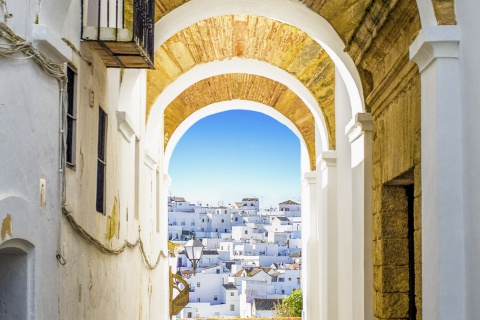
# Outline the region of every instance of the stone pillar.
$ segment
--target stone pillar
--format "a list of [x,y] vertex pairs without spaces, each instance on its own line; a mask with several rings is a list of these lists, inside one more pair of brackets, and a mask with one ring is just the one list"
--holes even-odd
[[418,65],[421,78],[421,134],[422,224],[422,246],[423,268],[422,273],[423,319],[466,319],[465,304],[466,299],[464,221],[463,187],[462,130],[459,61],[459,44],[460,34],[458,26],[431,26],[422,29],[410,48],[410,57]]
[[372,237],[372,128],[373,124],[371,115],[367,113],[358,113],[349,123],[346,128],[346,133],[349,139],[351,146],[352,193],[352,246],[353,250],[352,265],[352,281],[353,307],[352,305],[353,318],[358,319],[373,319],[373,266]]
[[337,255],[338,251],[337,240],[337,185],[336,162],[336,151],[324,151],[320,162],[321,172],[321,206],[318,229],[320,249],[319,255],[320,261],[320,283],[321,293],[320,318],[325,320],[338,318],[337,311],[337,298],[338,294],[337,281],[338,272]]
[[319,285],[320,281],[319,272],[319,252],[317,226],[318,226],[317,179],[317,171],[305,173],[303,186],[304,190],[302,197],[309,206],[302,210],[302,236],[304,245],[303,250],[304,254],[302,260],[302,286],[304,299],[303,300],[303,319],[312,320],[317,320],[320,313],[320,293]]

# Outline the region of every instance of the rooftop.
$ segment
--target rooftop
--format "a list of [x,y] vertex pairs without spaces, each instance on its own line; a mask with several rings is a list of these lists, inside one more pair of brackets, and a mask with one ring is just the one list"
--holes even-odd
[[185,198],[183,197],[170,197],[170,201],[175,202],[186,202]]
[[223,287],[228,290],[237,290],[236,286],[232,283],[231,282],[227,284],[223,284]]
[[283,299],[273,299],[259,298],[255,298],[254,301],[255,309],[258,310],[274,310],[275,305],[281,303]]
[[300,204],[291,200],[286,200],[288,201],[285,201],[281,203],[278,204],[280,205],[300,205]]

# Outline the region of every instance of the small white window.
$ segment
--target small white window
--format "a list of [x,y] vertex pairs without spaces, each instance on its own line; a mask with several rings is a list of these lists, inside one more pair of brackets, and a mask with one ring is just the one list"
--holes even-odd
[[199,282],[198,281],[196,286],[199,287],[201,286],[201,283]]
[[214,299],[212,300],[217,301],[218,300],[218,296],[216,295],[214,295]]
[[231,291],[230,296],[234,296],[235,295],[233,291],[232,293]]
[[230,305],[230,311],[235,311],[235,306],[234,305]]

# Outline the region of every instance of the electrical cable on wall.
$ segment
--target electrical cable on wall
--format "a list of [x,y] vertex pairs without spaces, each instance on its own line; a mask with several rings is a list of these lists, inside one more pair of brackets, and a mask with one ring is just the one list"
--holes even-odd
[[[61,188],[61,197],[62,213],[75,231],[85,239],[89,241],[93,244],[101,251],[107,254],[113,255],[117,255],[123,252],[126,248],[133,249],[138,246],[142,255],[142,259],[149,269],[155,269],[158,265],[161,258],[169,258],[161,249],[155,262],[153,264],[148,257],[144,247],[144,243],[140,235],[140,228],[138,238],[132,243],[125,239],[123,245],[118,248],[114,249],[109,248],[100,241],[87,232],[83,227],[79,225],[71,214],[66,208],[66,185],[64,167],[65,169],[65,155],[64,151],[66,145],[65,136],[63,133],[65,125],[65,117],[66,95],[63,94],[67,78],[62,66],[55,63],[37,49],[29,42],[17,35],[4,23],[0,21],[0,37],[5,39],[10,43],[0,43],[0,56],[16,59],[33,59],[49,75],[57,79],[60,86],[61,123],[60,134],[60,166],[59,171],[61,175],[60,190]],[[59,248],[56,257],[61,265],[65,265],[67,261],[62,255]],[[21,52],[26,56],[22,58],[14,57],[12,55]],[[176,249],[171,250],[169,249],[168,254],[172,256],[176,253]],[[2,4],[7,15],[5,0],[0,0]]]

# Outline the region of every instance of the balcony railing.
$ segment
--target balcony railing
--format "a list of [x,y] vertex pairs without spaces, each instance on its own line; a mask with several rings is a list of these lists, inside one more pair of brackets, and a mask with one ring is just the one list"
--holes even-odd
[[154,54],[154,22],[155,0],[83,0],[82,13],[82,39],[88,42],[93,49],[98,52],[107,67],[126,68],[144,68],[154,69],[154,64],[153,60]]

